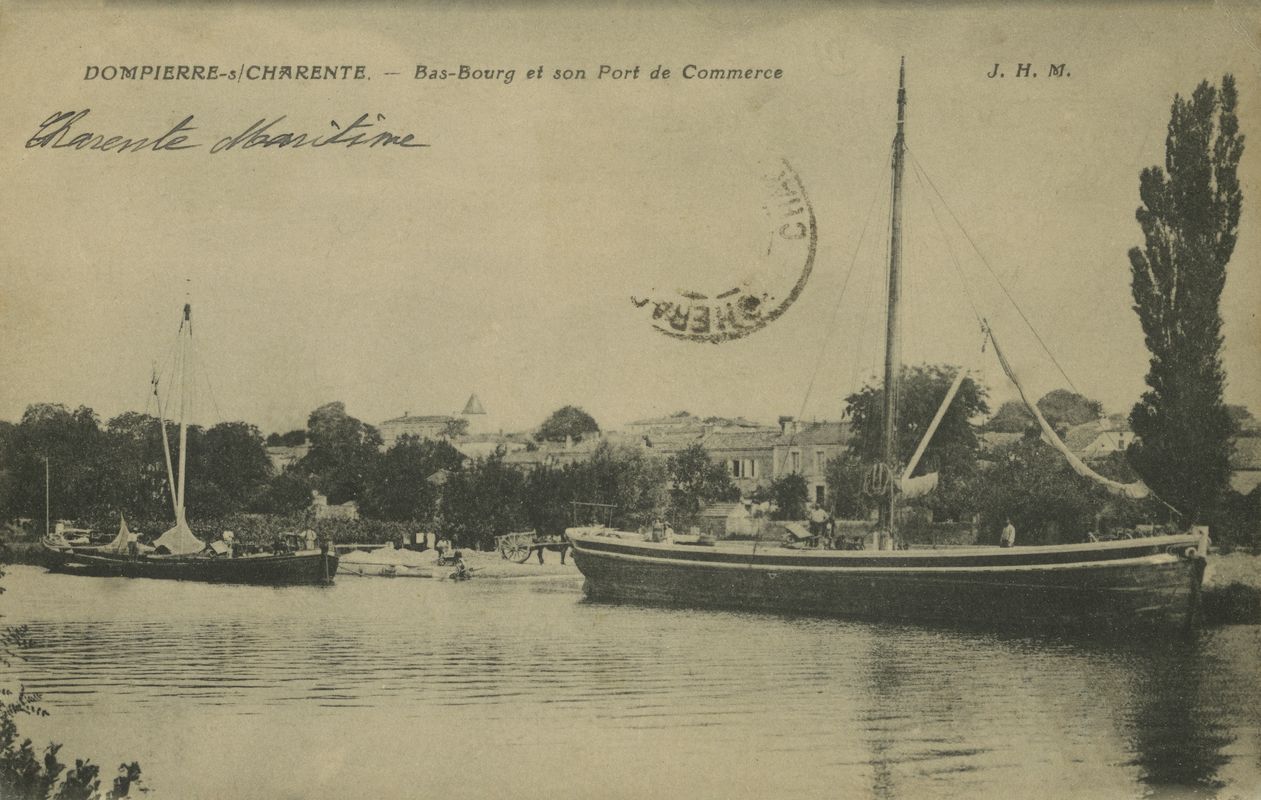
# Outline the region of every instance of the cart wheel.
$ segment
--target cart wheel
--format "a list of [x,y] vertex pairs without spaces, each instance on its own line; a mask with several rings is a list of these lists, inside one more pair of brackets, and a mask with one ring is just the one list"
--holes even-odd
[[531,553],[531,549],[527,543],[518,543],[512,553],[512,560],[518,563],[525,563],[530,557]]
[[530,546],[522,541],[518,540],[516,541],[506,541],[499,551],[503,556],[503,558],[518,564],[526,564],[526,559],[530,558]]

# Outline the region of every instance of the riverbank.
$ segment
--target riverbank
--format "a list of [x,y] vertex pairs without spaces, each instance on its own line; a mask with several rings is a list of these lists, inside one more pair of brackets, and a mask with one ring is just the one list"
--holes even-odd
[[[432,550],[422,552],[378,550],[372,552],[354,551],[343,554],[337,577],[422,578],[447,580],[455,570],[452,566],[438,566],[436,552]],[[571,559],[567,558],[565,564],[561,564],[558,553],[550,552],[545,555],[545,562],[540,565],[535,557],[521,564],[503,559],[497,552],[462,550],[462,556],[474,579],[576,578],[582,577]]]
[[1226,554],[1210,555],[1208,570],[1205,577],[1202,595],[1202,610],[1204,621],[1208,624],[1261,624],[1261,556],[1239,551]]
[[[1261,624],[1261,556],[1235,550],[1235,552],[1211,555],[1202,593],[1203,620],[1210,625],[1235,624]],[[504,559],[497,553],[464,550],[465,560],[477,578],[576,578],[581,576],[570,558],[562,565],[557,553],[547,552],[545,563],[541,565],[533,558],[521,565]],[[45,558],[40,542],[10,541],[0,543],[0,563],[45,566]],[[431,563],[437,555],[427,550],[416,565],[396,566],[391,577],[405,577],[446,579],[453,570]],[[338,577],[381,577],[388,558],[361,559],[344,553]]]
[[[433,550],[420,552],[402,551],[413,557],[401,562],[384,549],[372,553],[361,551],[343,552],[337,577],[402,577],[447,579],[454,568],[436,565],[437,553]],[[507,579],[512,578],[577,578],[581,576],[570,557],[561,565],[558,552],[545,553],[545,562],[540,565],[535,557],[521,564],[503,559],[497,551],[485,552],[466,549],[461,551],[465,561],[475,578]],[[46,567],[46,558],[40,542],[0,542],[0,564],[19,564]]]

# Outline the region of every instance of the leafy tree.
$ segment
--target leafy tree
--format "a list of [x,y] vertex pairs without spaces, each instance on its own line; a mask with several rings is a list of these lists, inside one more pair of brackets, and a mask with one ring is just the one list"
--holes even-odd
[[306,444],[307,432],[305,429],[295,429],[282,434],[275,432],[269,434],[266,440],[267,447],[282,446],[292,447]]
[[1236,435],[1240,437],[1252,437],[1261,436],[1261,423],[1245,405],[1227,404],[1226,409],[1232,421]]
[[987,421],[985,428],[990,431],[1005,433],[1022,433],[1037,425],[1036,421],[1021,400],[1009,400],[1002,403],[994,416]]
[[316,488],[326,495],[332,505],[362,498],[369,479],[380,457],[381,437],[375,428],[347,414],[343,402],[330,402],[316,409],[309,415],[307,433],[311,448],[299,464],[304,473],[312,476]]
[[[666,490],[667,470],[664,460],[647,456],[641,448],[600,442],[589,460],[558,467],[541,467],[530,472],[526,478],[522,503],[528,525],[540,533],[557,534],[573,523],[607,522],[613,526],[632,529],[649,524],[665,516],[670,504]],[[581,506],[575,521],[573,502],[606,504],[612,507],[610,513]]]
[[[168,518],[171,513],[171,492],[165,468],[160,422],[156,417],[136,412],[125,412],[110,420],[105,428],[108,451],[105,461],[109,464],[109,476],[111,485],[110,502],[116,510],[132,518]],[[177,427],[168,422],[168,437],[173,444],[177,441]]]
[[531,471],[525,477],[523,509],[528,526],[539,533],[550,535],[560,534],[573,523],[572,502],[580,499],[577,495],[577,488],[582,481],[581,474],[587,467],[583,464],[570,464],[562,467],[542,466]]
[[1060,429],[1096,421],[1102,416],[1102,403],[1089,399],[1077,393],[1062,388],[1050,391],[1037,401],[1038,408],[1053,428]]
[[8,453],[5,457],[5,467],[12,477],[5,517],[22,516],[43,519],[45,495],[45,457],[48,461],[51,478],[49,485],[52,513],[58,517],[73,518],[89,514],[108,497],[107,470],[101,462],[105,454],[103,435],[94,411],[83,405],[72,411],[60,404],[41,403],[28,406],[20,422],[7,433]]
[[1228,492],[1215,510],[1212,521],[1212,533],[1214,541],[1220,544],[1255,548],[1261,545],[1261,486],[1257,486],[1247,496],[1233,490]]
[[[1038,408],[1053,428],[1059,431],[1078,425],[1098,420],[1103,414],[1102,403],[1065,389],[1054,389],[1037,401]],[[1020,400],[1010,400],[1004,402],[985,426],[986,430],[1008,433],[1022,433],[1037,426],[1037,421]]]
[[[932,509],[938,518],[957,518],[966,512],[971,502],[970,483],[976,469],[976,458],[979,442],[971,420],[989,413],[986,388],[965,377],[917,467],[917,474],[932,471],[939,472],[939,489],[918,503]],[[955,368],[943,365],[903,367],[900,385],[897,433],[898,463],[902,466],[909,461],[954,380]],[[853,434],[849,454],[868,466],[883,459],[883,388],[869,385],[847,398],[847,414],[851,417]]]
[[197,455],[196,474],[191,473],[187,488],[190,504],[196,496],[195,491],[202,493],[203,503],[198,509],[200,513],[216,516],[239,511],[247,506],[259,492],[263,491],[272,475],[272,468],[262,436],[256,427],[244,422],[226,422],[215,425],[197,437],[198,450],[194,450],[190,438],[190,456]]
[[385,520],[429,522],[434,514],[440,490],[428,480],[434,473],[444,469],[450,471],[458,469],[463,461],[463,455],[446,441],[422,440],[412,436],[403,436],[379,459],[367,485],[363,511],[370,516]]
[[577,488],[578,499],[584,502],[608,503],[615,506],[611,522],[615,527],[634,528],[650,524],[664,516],[668,508],[667,469],[663,460],[649,455],[641,448],[625,444],[614,445],[607,441],[601,441],[585,465],[586,469],[576,474],[582,479]]
[[520,530],[524,527],[526,516],[522,503],[524,478],[520,472],[503,463],[503,449],[486,458],[477,460],[470,467],[452,472],[443,489],[441,496],[438,529],[458,546],[469,546],[491,550],[496,536]]
[[805,477],[798,473],[789,473],[773,480],[769,489],[771,499],[777,510],[773,513],[774,518],[782,520],[800,520],[806,517],[806,508],[809,501],[809,488]]
[[579,407],[568,405],[553,412],[536,431],[535,440],[542,441],[564,442],[569,436],[575,441],[581,441],[585,435],[598,434],[600,429],[593,417]]
[[825,470],[825,480],[827,487],[827,494],[831,501],[831,507],[827,510],[836,517],[844,519],[865,519],[874,507],[872,499],[864,495],[861,490],[865,470],[862,463],[851,454],[843,454],[828,461]]
[[734,484],[728,471],[720,464],[714,462],[701,444],[693,444],[669,457],[667,467],[672,487],[670,493],[672,510],[678,518],[675,525],[682,525],[684,520],[696,517],[705,505],[713,502],[738,500],[741,492]]
[[1130,425],[1138,438],[1129,450],[1136,468],[1152,489],[1192,521],[1203,518],[1226,489],[1229,478],[1229,443],[1233,426],[1222,399],[1225,376],[1220,354],[1222,341],[1219,301],[1236,241],[1243,197],[1236,172],[1244,144],[1236,114],[1237,93],[1233,76],[1224,75],[1219,89],[1203,81],[1188,100],[1175,95],[1166,142],[1165,167],[1155,166],[1142,170],[1140,182],[1141,205],[1135,214],[1144,236],[1144,247],[1129,250],[1134,302],[1151,356],[1147,380],[1149,388],[1130,412]]
[[255,512],[282,516],[295,514],[305,511],[312,505],[312,487],[309,481],[301,474],[300,470],[288,469],[270,478],[267,483],[253,501],[252,508]]
[[[1149,517],[1153,512],[1149,505],[1114,498],[1092,481],[1076,474],[1057,451],[1036,436],[1030,435],[995,452],[997,464],[983,473],[983,479],[976,482],[976,503],[981,516],[982,540],[997,545],[999,533],[1009,518],[1017,528],[1017,544],[1057,544],[1083,541],[1087,532],[1094,529],[1098,517],[1106,512],[1121,521],[1130,522]],[[1101,472],[1115,479],[1126,479],[1126,467],[1123,457],[1096,465]]]
[[445,425],[444,434],[447,438],[453,438],[468,434],[469,420],[465,417],[453,417],[448,419]]
[[[899,464],[908,461],[942,402],[954,377],[955,368],[942,365],[921,365],[902,369],[899,390],[897,444]],[[924,454],[925,463],[970,461],[978,445],[977,436],[970,420],[988,413],[985,388],[969,378],[965,378]],[[846,414],[850,417],[853,434],[850,446],[851,453],[868,463],[882,459],[883,412],[884,392],[882,387],[869,385],[846,398]]]

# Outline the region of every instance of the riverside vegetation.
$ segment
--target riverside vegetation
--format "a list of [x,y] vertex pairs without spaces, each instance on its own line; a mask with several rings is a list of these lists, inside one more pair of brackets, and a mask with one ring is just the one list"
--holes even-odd
[[[135,762],[121,764],[110,788],[102,796],[101,789],[100,767],[89,760],[76,758],[72,767],[60,760],[61,745],[49,742],[39,754],[31,738],[21,738],[18,729],[18,718],[29,715],[47,716],[48,712],[39,706],[39,696],[28,692],[23,688],[0,687],[0,797],[10,800],[102,800],[115,800],[130,796],[131,789],[139,787],[141,772],[139,764]],[[25,626],[0,628],[0,663],[6,665],[31,643]],[[5,574],[0,566],[0,579]]]

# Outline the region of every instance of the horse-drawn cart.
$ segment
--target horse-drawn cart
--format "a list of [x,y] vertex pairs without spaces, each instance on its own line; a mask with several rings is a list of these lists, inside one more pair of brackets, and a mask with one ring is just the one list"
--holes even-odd
[[561,564],[565,563],[570,544],[563,536],[552,536],[540,535],[533,531],[511,533],[496,537],[497,548],[503,559],[521,564],[527,562],[532,554],[536,555],[539,563],[544,563],[543,551],[560,552]]

